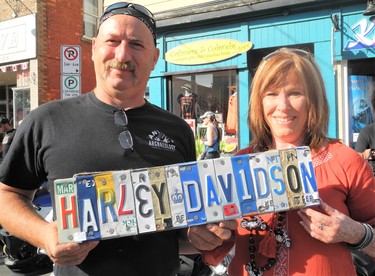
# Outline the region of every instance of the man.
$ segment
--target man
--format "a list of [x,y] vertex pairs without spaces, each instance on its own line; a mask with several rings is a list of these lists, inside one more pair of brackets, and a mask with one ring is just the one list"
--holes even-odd
[[[362,158],[366,159],[371,166],[373,170],[374,176],[375,174],[375,123],[370,123],[361,130],[358,137],[355,147],[355,149],[362,157]],[[371,104],[374,111],[375,111],[375,92],[373,92],[371,98]],[[370,110],[370,117],[371,115],[371,108]]]
[[12,142],[16,131],[10,123],[9,119],[5,117],[2,117],[0,120],[0,132],[3,133],[2,148],[2,158],[4,158],[7,153]]
[[[121,2],[109,6],[101,17],[97,37],[92,40],[92,58],[95,68],[97,84],[93,91],[79,97],[47,103],[34,110],[24,119],[15,136],[13,145],[3,162],[0,172],[0,224],[14,235],[38,247],[43,248],[55,263],[54,275],[174,275],[179,265],[178,252],[178,233],[174,230],[115,239],[80,243],[57,244],[57,224],[46,222],[35,214],[30,204],[36,189],[46,180],[52,186],[54,180],[70,177],[79,172],[118,170],[178,163],[195,160],[195,149],[193,133],[186,122],[174,115],[147,102],[143,97],[150,74],[159,58],[159,51],[156,47],[156,36],[155,23],[152,13],[140,5]],[[228,235],[228,230],[216,227],[202,239],[211,238],[209,234],[215,231],[214,238],[220,243],[220,233]],[[207,249],[203,244],[199,249]]]

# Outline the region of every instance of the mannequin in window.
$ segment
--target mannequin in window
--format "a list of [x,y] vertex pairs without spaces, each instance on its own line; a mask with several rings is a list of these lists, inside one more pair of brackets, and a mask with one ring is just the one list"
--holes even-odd
[[198,107],[197,98],[198,98],[197,94],[193,93],[192,91],[192,87],[190,83],[187,83],[182,86],[181,87],[184,93],[180,94],[177,99],[177,100],[180,105],[180,117],[184,119],[197,119]]
[[226,132],[233,134],[236,134],[238,131],[238,115],[237,98],[237,90],[235,87],[231,88],[231,93],[229,97],[228,104],[228,110],[226,124]]

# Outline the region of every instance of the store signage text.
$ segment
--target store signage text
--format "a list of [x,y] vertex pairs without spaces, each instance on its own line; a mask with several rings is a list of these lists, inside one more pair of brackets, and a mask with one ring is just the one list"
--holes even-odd
[[165,54],[165,60],[170,63],[182,65],[192,65],[205,64],[224,60],[232,57],[236,55],[241,54],[251,49],[253,45],[252,42],[241,42],[236,40],[228,39],[207,39],[183,44],[172,49]]
[[368,48],[374,48],[375,42],[375,24],[371,22],[370,22],[366,19],[362,19],[351,27],[352,32],[353,30],[355,40],[349,40],[345,47],[344,46],[344,50],[358,50]]
[[0,63],[8,63],[27,59],[36,58],[36,22],[35,13],[30,15],[24,16],[0,22]]
[[25,32],[25,28],[24,24],[19,26],[15,26],[12,28],[4,29],[0,29],[0,51],[5,54],[6,53],[14,52],[20,50],[24,50],[22,46],[25,46],[20,44],[20,35]]

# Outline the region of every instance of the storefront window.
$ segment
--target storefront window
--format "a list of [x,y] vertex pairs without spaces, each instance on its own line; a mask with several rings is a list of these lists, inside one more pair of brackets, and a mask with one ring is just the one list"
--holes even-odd
[[205,112],[210,111],[214,113],[220,129],[222,140],[220,146],[221,156],[230,156],[236,152],[238,145],[238,132],[237,89],[237,75],[235,70],[229,70],[227,71],[219,71],[215,72],[181,75],[172,77],[171,90],[171,96],[169,100],[171,112],[186,120],[192,128],[196,138],[197,153],[199,154],[204,148],[199,142],[204,136],[206,131],[206,127],[200,118]]
[[11,122],[13,118],[13,92],[11,86],[6,85],[4,86],[0,86],[0,116],[2,116],[7,117]]
[[13,101],[14,105],[13,110],[14,108],[14,126],[18,128],[19,125],[25,117],[29,114],[30,110],[30,91],[29,89],[21,88],[13,88]]
[[372,94],[374,93],[375,75],[374,69],[375,59],[359,59],[361,60],[349,61],[348,78],[348,93],[349,119],[350,145],[354,148],[360,131],[369,124],[375,122],[375,111],[372,106],[371,101]]

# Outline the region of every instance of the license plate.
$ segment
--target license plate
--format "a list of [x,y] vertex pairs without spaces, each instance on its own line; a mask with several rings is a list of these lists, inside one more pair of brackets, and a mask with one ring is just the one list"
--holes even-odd
[[172,221],[173,228],[187,227],[186,215],[182,185],[180,180],[179,167],[178,165],[171,165],[165,167],[167,186],[168,190]]
[[299,165],[300,173],[304,194],[304,201],[306,206],[310,206],[319,205],[320,202],[317,185],[311,157],[310,148],[306,146],[296,148],[298,161]]
[[224,220],[222,206],[220,201],[216,179],[215,170],[213,159],[209,159],[203,160],[197,162],[200,184],[201,184],[203,201],[204,206],[207,220],[206,223],[215,222]]
[[299,167],[296,149],[293,148],[289,149],[279,150],[280,155],[281,165],[284,177],[287,192],[289,201],[289,205],[290,209],[302,208],[305,206],[304,199],[304,194],[301,180]]
[[164,167],[160,166],[158,167],[149,168],[148,172],[149,176],[153,202],[154,212],[155,216],[156,230],[159,231],[171,229],[172,223],[171,213],[168,195],[168,192]]
[[55,199],[55,205],[56,215],[58,226],[58,239],[59,243],[63,243],[74,242],[74,238],[75,234],[80,232],[78,212],[77,193],[76,184],[73,178],[69,178],[65,179],[54,180],[53,192]]
[[216,175],[218,188],[221,200],[223,210],[223,214],[225,219],[231,219],[236,218],[241,216],[240,208],[240,203],[239,198],[237,194],[237,190],[234,173],[232,167],[231,157],[225,157],[221,158],[213,159]]
[[203,201],[202,196],[202,192],[197,165],[196,161],[180,165],[180,176],[182,184],[183,190],[185,207],[187,219],[188,226],[196,225],[205,224],[207,220]]
[[249,155],[241,155],[235,156],[230,157],[231,159],[232,166],[235,182],[237,186],[237,191],[240,204],[240,211],[243,216],[246,215],[256,214],[257,212],[255,189],[250,169],[250,163]]
[[257,204],[258,213],[262,214],[272,212],[274,212],[274,208],[272,200],[272,196],[270,186],[268,179],[267,166],[265,155],[264,153],[259,153],[255,154],[249,154],[250,164],[250,169],[253,177],[253,181],[255,188]]
[[136,213],[138,225],[138,229],[139,233],[145,233],[149,232],[156,231],[155,217],[154,212],[152,199],[152,195],[148,172],[148,169],[140,169],[138,170],[131,171],[131,175],[136,209]]
[[113,171],[113,177],[116,194],[117,209],[118,217],[118,223],[116,231],[120,236],[129,236],[138,234],[137,222],[135,206],[133,189],[130,172],[128,169],[123,171]]
[[265,152],[265,156],[267,164],[269,180],[270,187],[273,200],[274,212],[280,212],[285,211],[290,209],[289,206],[288,197],[285,186],[285,182],[282,171],[279,152],[278,150],[273,150]]
[[117,237],[118,235],[117,231],[118,221],[115,191],[114,183],[112,173],[108,172],[110,173],[96,174],[94,175],[94,179],[96,186],[98,211],[101,237],[102,239],[113,238]]
[[94,179],[93,175],[80,175],[76,176],[77,188],[79,215],[81,230],[81,235],[76,239],[80,239],[88,241],[93,240],[97,240],[101,238],[98,215],[97,201],[96,188]]

